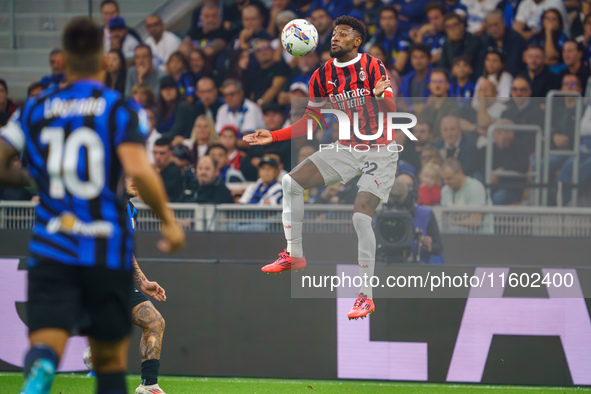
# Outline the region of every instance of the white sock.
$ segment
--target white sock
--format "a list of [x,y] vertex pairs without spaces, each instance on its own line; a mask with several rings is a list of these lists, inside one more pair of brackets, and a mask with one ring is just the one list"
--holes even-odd
[[304,206],[303,187],[296,182],[288,173],[282,178],[283,198],[283,213],[282,215],[284,231],[287,242],[287,251],[292,257],[299,258],[303,257],[302,238],[302,227],[304,215]]
[[370,285],[370,279],[374,276],[376,247],[376,240],[372,225],[372,217],[359,212],[355,212],[352,219],[354,227],[358,237],[358,260],[360,276],[363,280],[365,274],[367,277],[367,281],[364,280],[359,292],[365,294],[370,300],[373,296],[372,288]]

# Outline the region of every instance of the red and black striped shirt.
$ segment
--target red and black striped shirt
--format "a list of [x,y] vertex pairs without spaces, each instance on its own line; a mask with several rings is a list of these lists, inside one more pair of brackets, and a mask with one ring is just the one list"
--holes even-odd
[[[340,63],[335,59],[331,59],[315,71],[311,78],[309,85],[310,98],[307,113],[319,114],[319,109],[329,102],[333,108],[345,112],[349,118],[350,124],[354,124],[353,113],[358,112],[359,133],[365,135],[374,135],[378,130],[378,117],[380,112],[395,112],[392,89],[388,88],[384,93],[382,98],[388,98],[388,104],[381,109],[374,93],[377,82],[384,76],[389,79],[383,63],[378,59],[366,54],[358,54],[357,57],[346,63]],[[272,133],[275,141],[299,137],[305,135],[308,115],[303,118],[290,127]],[[386,125],[386,119],[384,119],[382,136],[375,140],[367,140],[358,138],[351,129],[349,140],[339,140],[339,143],[350,146],[354,146],[358,144],[373,145],[386,145],[396,139],[396,134],[392,135],[392,140],[387,140]]]

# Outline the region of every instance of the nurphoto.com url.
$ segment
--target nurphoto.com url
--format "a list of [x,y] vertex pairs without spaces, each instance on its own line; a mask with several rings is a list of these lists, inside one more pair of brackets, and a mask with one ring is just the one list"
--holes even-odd
[[423,275],[391,275],[381,279],[377,276],[369,277],[366,273],[362,276],[351,276],[344,273],[340,275],[301,275],[301,288],[330,288],[331,293],[341,287],[347,288],[354,287],[391,288],[419,288],[431,291],[444,288],[502,288],[509,287],[514,288],[518,287],[523,288],[558,287],[571,288],[575,282],[572,273],[510,273],[484,272],[478,276],[465,273],[461,275],[448,275],[443,272],[435,274],[428,272]]

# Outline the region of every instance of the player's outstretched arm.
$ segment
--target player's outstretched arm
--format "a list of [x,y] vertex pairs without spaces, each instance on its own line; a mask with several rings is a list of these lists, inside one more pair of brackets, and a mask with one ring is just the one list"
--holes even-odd
[[265,129],[258,129],[253,133],[244,135],[243,140],[247,142],[251,145],[267,145],[273,142],[273,138],[270,131]]
[[141,269],[134,255],[132,256],[133,270],[133,277],[136,284],[143,293],[153,298],[158,301],[166,301],[165,291],[157,282],[149,281]]
[[168,200],[162,180],[149,163],[147,154],[144,146],[134,143],[121,143],[117,149],[117,153],[126,174],[132,177],[139,194],[147,205],[151,207],[162,222],[161,232],[164,238],[157,245],[162,252],[167,253],[176,250],[184,246],[185,240],[185,236],[183,231],[166,205]]
[[34,183],[29,173],[26,169],[18,168],[12,165],[13,160],[17,157],[18,153],[15,148],[4,140],[0,140],[0,184],[17,188],[22,187],[28,187],[33,186]]

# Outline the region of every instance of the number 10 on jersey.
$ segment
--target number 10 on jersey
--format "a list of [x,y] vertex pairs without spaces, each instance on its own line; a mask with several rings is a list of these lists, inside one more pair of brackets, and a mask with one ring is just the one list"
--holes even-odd
[[[87,127],[82,127],[75,130],[65,139],[65,129],[57,127],[46,127],[41,131],[40,138],[41,142],[48,145],[47,168],[50,179],[49,194],[52,198],[61,199],[65,197],[66,190],[75,197],[88,200],[95,198],[101,193],[105,183],[104,152],[104,144],[98,135],[91,129]],[[78,168],[80,157],[80,150],[83,146],[87,151],[87,164],[88,180],[82,181],[78,175]]]

